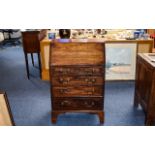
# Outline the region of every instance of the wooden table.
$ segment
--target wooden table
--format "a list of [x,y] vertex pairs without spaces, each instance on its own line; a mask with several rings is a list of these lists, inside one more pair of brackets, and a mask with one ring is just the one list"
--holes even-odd
[[[94,38],[96,39],[71,39],[67,41],[72,42],[105,42],[106,47],[106,51],[108,54],[108,49],[109,47],[113,47],[119,49],[115,52],[114,52],[117,57],[117,53],[121,47],[126,48],[130,48],[131,52],[132,51],[132,47],[134,47],[134,49],[132,53],[134,53],[133,55],[131,69],[132,72],[131,77],[127,78],[123,78],[126,80],[134,80],[135,78],[135,69],[136,57],[136,53],[145,53],[152,52],[153,44],[153,40],[149,39],[150,40],[112,40],[102,39],[98,39]],[[50,48],[50,44],[54,41],[47,38],[44,38],[40,43],[41,48],[41,52],[42,70],[42,80],[49,80],[49,60]],[[57,41],[59,41],[59,39],[54,40]],[[119,78],[120,77],[117,77],[117,81]],[[115,80],[115,77],[114,79],[110,79],[111,80]],[[119,48],[116,47],[120,46],[119,47]],[[109,55],[107,54],[106,54],[107,56]],[[108,81],[108,78],[106,78],[107,79]],[[63,41],[62,39],[61,41]],[[106,59],[108,59],[107,57]]]

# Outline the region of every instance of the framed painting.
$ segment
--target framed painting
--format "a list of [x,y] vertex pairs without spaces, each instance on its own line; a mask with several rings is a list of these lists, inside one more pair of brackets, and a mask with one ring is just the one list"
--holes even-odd
[[135,80],[135,72],[136,60],[136,56],[137,44],[135,43],[109,43],[111,44],[106,44],[106,80]]
[[0,90],[0,126],[15,126],[14,120],[12,114],[10,106],[8,100],[7,96],[5,92],[1,92]]

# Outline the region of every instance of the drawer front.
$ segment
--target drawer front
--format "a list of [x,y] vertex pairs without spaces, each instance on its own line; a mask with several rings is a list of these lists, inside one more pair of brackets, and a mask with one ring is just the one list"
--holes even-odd
[[53,98],[53,110],[102,110],[103,108],[103,98]]
[[53,89],[52,93],[53,92],[54,97],[73,97],[88,96],[102,96],[103,94],[103,87],[101,86],[95,86],[93,87],[89,86],[85,87],[79,86],[74,86],[70,87],[55,87],[51,88]]
[[65,86],[78,85],[76,86],[85,85],[102,85],[103,83],[103,77],[101,76],[59,76],[61,77],[56,76],[58,77],[53,77],[52,80],[52,84],[55,86]]
[[104,71],[104,70],[103,66],[95,66],[91,67],[51,67],[52,71],[52,75],[54,76],[67,75],[103,75]]
[[76,43],[76,42],[61,44],[63,43],[56,43],[56,42],[52,44],[51,53],[51,64],[54,65],[81,65],[85,64],[88,65],[103,64],[105,60],[104,61],[105,56],[105,52],[104,43],[78,43],[80,42]]

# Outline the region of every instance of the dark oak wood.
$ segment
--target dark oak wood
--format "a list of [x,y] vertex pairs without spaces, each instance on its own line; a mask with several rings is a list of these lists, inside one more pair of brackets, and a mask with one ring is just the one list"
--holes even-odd
[[33,54],[36,53],[38,57],[39,73],[41,78],[41,66],[40,51],[40,42],[45,36],[45,30],[40,31],[42,32],[38,31],[28,31],[22,32],[22,36],[23,48],[25,56],[26,68],[28,80],[30,76],[29,72],[28,59],[28,54],[31,54],[31,56],[33,67],[34,65],[34,63]]
[[52,122],[55,123],[59,114],[67,112],[86,112],[99,115],[100,123],[104,123],[104,93],[105,71],[105,47],[104,43],[92,43],[94,42],[89,43],[73,42],[65,43],[53,42],[51,45],[50,68],[51,89],[52,109]]
[[[103,60],[103,55],[102,51],[103,47],[98,43],[78,43],[78,45],[77,47],[77,43],[64,43],[62,47],[62,43],[56,43],[52,45],[53,51],[51,59],[53,65],[64,65],[62,66],[69,65],[86,65],[84,64],[93,65],[99,65],[103,64],[104,58]],[[63,62],[62,60],[63,57]]]
[[31,57],[33,66],[34,66],[34,62],[33,53],[31,53]]
[[76,85],[81,86],[88,85],[86,86],[91,85],[89,86],[94,85],[102,85],[103,81],[103,80],[102,76],[91,76],[87,75],[83,76],[70,76],[72,75],[68,76],[66,75],[62,76],[58,77],[60,76],[54,76],[53,74],[52,82],[54,86],[69,86]]
[[100,98],[98,97],[91,98],[87,97],[74,97],[66,98],[68,97],[64,98],[66,97],[60,98],[61,97],[57,98],[53,98],[53,109],[61,111],[60,110],[64,111],[62,110],[82,110],[80,109],[87,110],[93,110],[95,108],[97,110],[102,110],[103,108],[103,99],[105,98],[101,97]]
[[98,97],[102,96],[103,92],[102,92],[103,90],[101,86],[74,86],[58,87],[55,86],[51,89],[53,89],[53,95],[56,97],[71,97],[86,96],[100,96]]
[[28,80],[30,76],[29,73],[29,66],[28,59],[28,55],[24,52],[25,59],[26,67],[27,74]]
[[101,76],[105,74],[104,73],[103,66],[101,65],[95,65],[97,66],[91,65],[71,65],[73,66],[67,65],[69,66],[56,66],[53,68],[51,68],[53,75],[53,76],[68,75],[77,76],[77,75],[79,76],[84,75],[88,76],[99,75]]
[[135,91],[134,106],[137,107],[139,106],[137,105],[141,105],[145,113],[145,125],[154,125],[155,121],[155,63],[151,62],[149,58],[144,54],[139,54],[137,58],[136,73],[136,82]]

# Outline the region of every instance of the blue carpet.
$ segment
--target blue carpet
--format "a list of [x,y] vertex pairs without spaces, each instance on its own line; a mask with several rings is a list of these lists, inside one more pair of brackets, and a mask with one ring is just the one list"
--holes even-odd
[[[30,62],[30,68],[31,76],[30,80],[27,79],[26,74],[24,55],[23,51],[21,46],[16,46],[14,47],[6,47],[0,49],[0,90],[3,90],[7,92],[8,97],[16,125],[23,126],[49,126],[53,125],[66,126],[93,126],[100,125],[98,117],[96,115],[80,113],[68,113],[59,115],[56,125],[51,123],[51,112],[50,89],[49,82],[44,81],[40,80],[39,75],[39,71],[36,67],[34,68]],[[105,126],[131,126],[144,125],[144,114],[142,110],[133,108],[134,86],[134,82],[125,81],[127,82],[106,82],[105,91]]]

